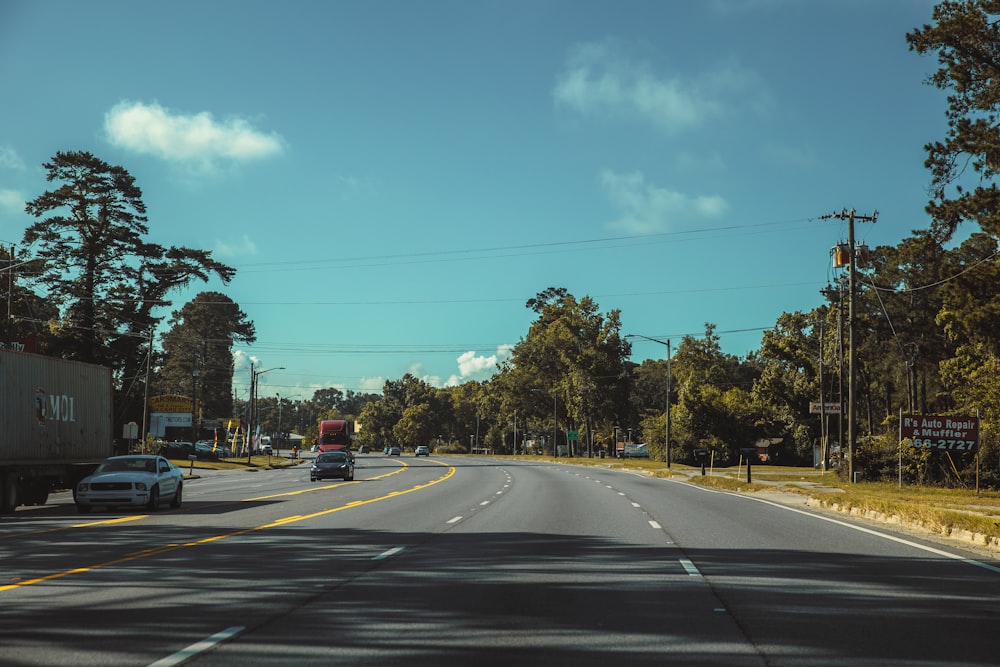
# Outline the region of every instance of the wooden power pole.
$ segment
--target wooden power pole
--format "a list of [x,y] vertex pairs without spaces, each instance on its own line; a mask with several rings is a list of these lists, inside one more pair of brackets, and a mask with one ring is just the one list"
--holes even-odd
[[844,208],[841,212],[820,216],[820,219],[833,219],[846,220],[848,225],[849,266],[848,283],[848,324],[849,328],[848,345],[848,403],[847,434],[849,477],[850,481],[854,483],[854,452],[856,437],[856,386],[855,363],[855,332],[856,326],[855,309],[857,259],[856,255],[855,228],[855,222],[877,222],[878,212],[874,211],[872,215],[858,215],[854,209],[848,211]]

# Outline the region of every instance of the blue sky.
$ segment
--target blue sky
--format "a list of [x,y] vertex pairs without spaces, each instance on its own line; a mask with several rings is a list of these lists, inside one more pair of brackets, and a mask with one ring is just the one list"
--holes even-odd
[[[262,392],[307,398],[320,386],[372,392],[409,372],[438,386],[488,378],[534,319],[524,302],[549,286],[596,299],[602,312],[620,308],[624,332],[676,340],[714,322],[726,352],[742,355],[759,347],[762,333],[781,313],[815,308],[832,276],[829,249],[848,235],[845,224],[818,217],[844,208],[879,213],[878,223],[857,226],[858,239],[872,246],[894,244],[928,223],[924,144],[945,136],[945,95],[924,83],[937,61],[908,51],[905,33],[932,20],[930,0],[676,0],[392,0],[151,2],[3,0],[0,11],[0,244],[18,243],[28,223],[23,203],[48,189],[42,165],[58,151],[85,150],[129,170],[143,191],[153,242],[206,249],[239,271],[230,286],[213,281],[173,295],[176,309],[204,289],[223,291],[256,323],[258,341],[238,351],[237,380],[245,385],[251,358],[258,368],[285,367],[262,376]],[[663,358],[664,346],[639,340],[632,359]]]

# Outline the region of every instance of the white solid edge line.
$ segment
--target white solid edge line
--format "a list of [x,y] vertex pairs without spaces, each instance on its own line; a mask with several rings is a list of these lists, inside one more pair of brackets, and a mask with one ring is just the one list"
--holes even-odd
[[700,491],[724,494],[761,503],[816,519],[829,522],[834,524],[921,550],[954,560],[985,569],[992,572],[1000,573],[1000,568],[988,564],[971,558],[914,542],[897,536],[852,524],[838,519],[817,514],[763,499],[750,496],[712,489],[703,488],[693,484],[687,485]]
[[219,632],[205,639],[195,643],[171,655],[151,663],[149,667],[169,667],[180,664],[200,653],[202,653],[235,636],[242,632],[246,628],[243,626],[234,626]]

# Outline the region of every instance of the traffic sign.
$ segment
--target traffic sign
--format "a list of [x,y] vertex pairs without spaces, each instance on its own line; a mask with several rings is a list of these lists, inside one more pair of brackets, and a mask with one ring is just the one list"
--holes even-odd
[[579,439],[579,432],[577,431],[567,431],[567,440],[574,441],[578,441]]

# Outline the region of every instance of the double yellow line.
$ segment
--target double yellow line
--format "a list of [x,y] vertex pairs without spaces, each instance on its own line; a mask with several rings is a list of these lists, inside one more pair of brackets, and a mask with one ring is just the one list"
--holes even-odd
[[[455,474],[456,470],[453,466],[448,466],[444,475],[429,482],[399,491],[394,491],[371,499],[354,501],[335,507],[304,515],[299,515],[282,518],[262,525],[204,538],[189,542],[162,545],[123,556],[119,558],[90,566],[75,568],[34,578],[17,581],[4,585],[0,585],[0,593],[16,589],[47,582],[73,575],[97,570],[185,548],[194,547],[252,533],[308,520],[412,493],[435,485],[445,481]],[[315,491],[328,487],[318,487],[310,490],[297,491],[243,500],[247,502],[277,497],[297,495],[304,492]],[[147,514],[136,517],[80,524],[76,527],[103,525],[144,518]],[[405,467],[391,473],[370,479],[384,478],[402,472]]]

